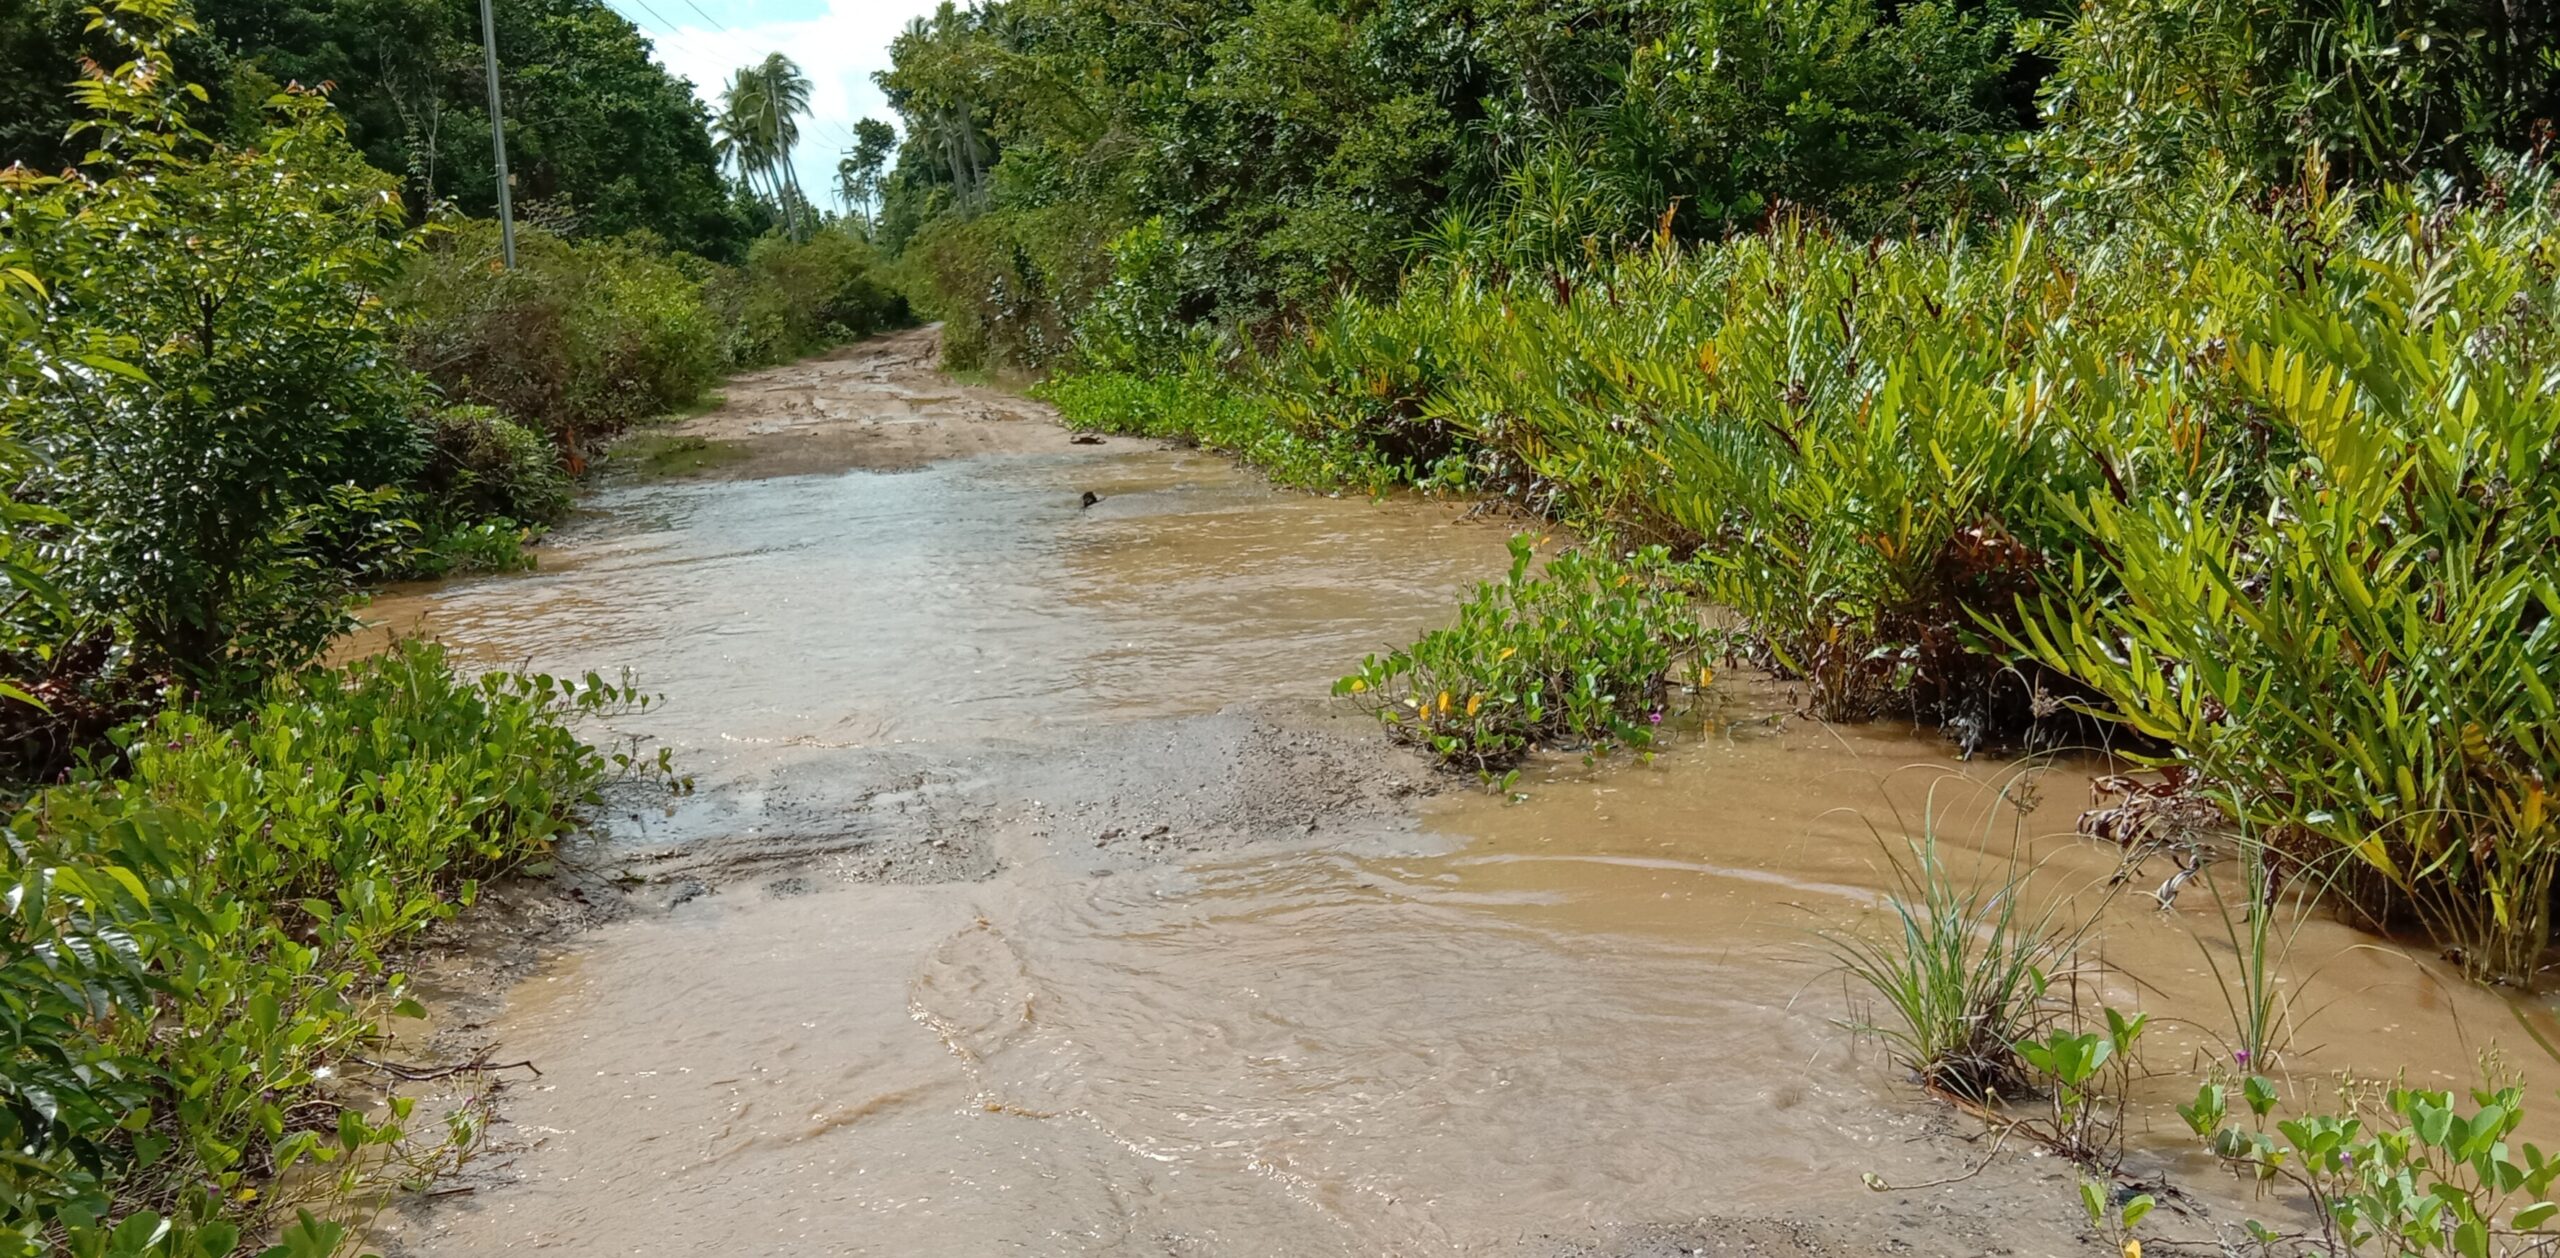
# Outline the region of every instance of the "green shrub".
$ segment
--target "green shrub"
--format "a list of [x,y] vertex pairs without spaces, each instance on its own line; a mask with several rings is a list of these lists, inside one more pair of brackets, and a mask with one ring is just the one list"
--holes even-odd
[[[2039,1034],[2015,1041],[2012,1048],[2044,1090],[2044,1114],[2026,1123],[2040,1143],[2084,1167],[2113,1173],[2121,1166],[2132,1085],[2138,1074],[2136,1050],[2150,1019],[2146,1014],[2127,1015],[2112,1007],[2104,1007],[2105,1029],[2081,1029],[2075,1025],[2049,1025]],[[2125,1211],[2120,1227],[2130,1229],[2148,1209]],[[2106,1209],[2089,1210],[2091,1224],[2102,1227],[2108,1222]]]
[[38,454],[17,492],[55,515],[16,523],[45,547],[61,597],[43,643],[10,643],[14,676],[112,691],[121,684],[96,673],[176,678],[210,696],[249,694],[266,674],[305,663],[339,630],[346,583],[325,542],[349,516],[378,515],[423,454],[411,418],[420,392],[393,352],[390,324],[371,295],[404,254],[390,179],[362,165],[321,95],[292,91],[273,98],[267,127],[247,144],[216,143],[189,127],[166,43],[192,30],[179,7],[140,0],[119,6],[115,30],[133,45],[130,61],[95,73],[80,89],[99,151],[82,171],[55,178],[15,171],[0,181],[0,248],[54,282],[9,354],[35,368],[1,377],[0,415]]
[[2530,986],[2548,942],[2560,826],[2549,801],[2560,776],[2560,506],[2560,401],[2549,385],[2560,358],[2560,225],[2543,186],[2502,210],[2399,197],[2377,208],[2376,226],[2347,234],[2315,280],[2234,329],[2220,369],[2274,444],[2302,455],[2245,469],[2259,506],[2247,512],[2160,496],[2065,500],[2070,519],[2109,561],[2104,582],[2086,567],[2056,574],[2025,628],[2025,645],[2103,693],[2109,713],[2171,748],[2273,844],[2326,866],[2342,861],[2374,917],[2409,910],[2477,976]]
[[727,334],[722,353],[730,367],[748,367],[786,361],[832,344],[858,339],[908,322],[910,315],[904,295],[888,276],[872,246],[840,230],[823,230],[804,241],[769,235],[754,244],[743,269],[716,273],[707,284],[706,297]]
[[1236,387],[1220,377],[1097,370],[1058,374],[1033,386],[1030,394],[1053,405],[1068,428],[1203,444],[1202,433],[1240,428],[1254,421],[1241,413],[1231,419],[1225,412],[1249,410],[1249,404]]
[[1073,348],[1070,320],[1110,278],[1112,265],[1107,244],[1116,230],[1083,205],[1069,203],[1026,213],[1005,208],[974,216],[939,220],[905,247],[906,264],[929,286],[944,323],[943,366],[956,370],[993,366],[1035,370],[1048,368]]
[[694,276],[644,238],[590,242],[565,240],[533,227],[519,229],[517,268],[503,267],[495,224],[472,220],[449,224],[404,268],[387,296],[401,320],[401,349],[408,362],[453,400],[491,407],[516,422],[548,434],[576,459],[583,444],[611,436],[630,424],[690,403],[714,380],[724,364],[721,325]]
[[1081,371],[1144,373],[1161,371],[1214,347],[1209,325],[1185,320],[1180,314],[1199,281],[1195,251],[1173,233],[1160,216],[1134,226],[1108,243],[1112,277],[1075,316],[1073,342],[1075,366]]
[[501,519],[535,525],[553,522],[569,511],[572,492],[556,449],[540,435],[506,419],[491,407],[453,406],[435,411],[425,424],[430,455],[416,485],[437,518],[465,521]]
[[[267,678],[308,664],[346,624],[344,609],[357,579],[494,561],[522,544],[514,529],[488,527],[481,503],[419,494],[453,487],[449,421],[419,425],[430,391],[397,360],[397,328],[378,297],[412,253],[388,179],[358,161],[323,96],[298,90],[274,94],[264,114],[231,119],[229,141],[195,131],[168,47],[194,30],[175,0],[116,0],[98,27],[131,55],[94,68],[78,92],[97,151],[63,176],[0,173],[0,328],[11,344],[0,379],[0,460],[16,500],[0,504],[7,595],[0,630],[0,776],[40,781],[99,748],[106,731],[182,689],[213,709],[252,700]],[[516,453],[507,504],[534,519],[538,499],[522,441],[496,434]],[[491,455],[473,452],[471,473],[487,482]]]
[[488,519],[421,530],[416,540],[398,551],[394,559],[367,574],[378,581],[429,580],[463,575],[520,572],[536,566],[528,547],[536,538],[538,530],[504,519]]
[[568,722],[642,703],[636,692],[591,678],[573,685],[544,677],[457,678],[438,647],[413,644],[394,654],[278,683],[235,725],[173,710],[132,731],[124,776],[91,775],[38,793],[12,818],[0,879],[12,890],[0,955],[0,1119],[14,1156],[0,1167],[0,1233],[44,1254],[47,1234],[148,1211],[178,1228],[157,1254],[222,1253],[235,1225],[257,1226],[296,1203],[352,1194],[400,1136],[406,1105],[375,1121],[357,1099],[322,1082],[375,1034],[379,1013],[403,999],[391,950],[473,898],[476,881],[539,856],[572,827],[615,761],[577,739]]
[[1448,379],[1443,309],[1418,303],[1385,307],[1347,297],[1337,301],[1283,352],[1262,366],[1280,423],[1315,440],[1369,450],[1374,461],[1399,470],[1401,481],[1462,485],[1467,481],[1462,433],[1447,417],[1426,406]]
[[2318,1231],[2298,1236],[2249,1219],[2246,1226],[2255,1254],[2334,1258],[2370,1253],[2445,1258],[2519,1258],[2550,1253],[2560,1240],[2551,1229],[2560,1209],[2550,1198],[2560,1163],[2530,1142],[2509,1144],[2526,1119],[2523,1089],[2513,1086],[2472,1089],[2469,1113],[2453,1092],[2393,1087],[2378,1094],[2348,1088],[2343,1112],[2276,1118],[2277,1088],[2265,1077],[2249,1076],[2238,1091],[2250,1118],[2245,1128],[2230,1110],[2230,1088],[2209,1083],[2179,1111],[2216,1156],[2261,1184],[2282,1183],[2300,1192]]
[[1620,746],[1645,751],[1655,744],[1658,727],[1680,690],[1709,680],[1698,661],[1710,638],[1659,549],[1647,549],[1623,560],[1581,549],[1562,552],[1533,577],[1534,542],[1523,535],[1511,540],[1512,566],[1502,583],[1485,583],[1459,609],[1456,624],[1427,634],[1410,647],[1365,659],[1360,670],[1335,682],[1334,692],[1382,721],[1393,738],[1427,748],[1447,764],[1489,771],[1504,768],[1539,746],[1578,745],[1595,757]]

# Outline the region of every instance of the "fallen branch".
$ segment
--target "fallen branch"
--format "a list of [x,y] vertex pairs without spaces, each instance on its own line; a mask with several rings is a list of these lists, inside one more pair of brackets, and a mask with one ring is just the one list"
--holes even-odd
[[348,1059],[365,1067],[405,1081],[431,1081],[468,1073],[486,1073],[519,1068],[528,1070],[538,1078],[543,1073],[530,1059],[504,1063],[491,1062],[485,1053],[468,1061],[450,1066],[435,1067],[417,1066],[379,1060],[358,1055],[352,1056]]
[[1861,1179],[1872,1192],[1906,1192],[1949,1185],[1966,1181],[1978,1176],[1998,1157],[2009,1135],[2017,1129],[2020,1124],[2010,1123],[1999,1129],[1994,1144],[1981,1161],[1962,1174],[1936,1180],[1906,1185],[1889,1184],[1880,1177],[1872,1173],[1865,1174]]

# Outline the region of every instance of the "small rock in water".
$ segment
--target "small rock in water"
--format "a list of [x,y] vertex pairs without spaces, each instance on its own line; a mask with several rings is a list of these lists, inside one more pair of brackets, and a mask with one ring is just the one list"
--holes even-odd
[[1079,433],[1071,436],[1071,443],[1081,445],[1097,445],[1103,443],[1104,438],[1098,434],[1086,433]]
[[1102,500],[1101,496],[1091,491],[1085,491],[1082,495],[1080,508],[1089,508]]

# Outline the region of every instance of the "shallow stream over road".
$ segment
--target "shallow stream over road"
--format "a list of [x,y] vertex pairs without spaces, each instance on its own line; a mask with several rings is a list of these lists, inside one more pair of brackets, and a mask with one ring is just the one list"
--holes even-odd
[[[1539,761],[1513,803],[1432,772],[1321,695],[1357,659],[1443,622],[1468,586],[1501,573],[1507,529],[1451,503],[1346,501],[1274,491],[1220,458],[1125,440],[1073,445],[1036,404],[933,375],[929,332],[742,379],[690,431],[740,457],[698,478],[607,482],[528,574],[396,592],[369,611],[385,631],[433,635],[477,665],[633,672],[666,701],[609,732],[671,746],[700,789],[672,805],[626,792],[572,861],[633,890],[634,908],[515,967],[480,1031],[544,1072],[512,1081],[470,1189],[391,1216],[382,1242],[408,1254],[1230,1255],[2084,1253],[2068,1168],[2018,1154],[1963,1182],[1905,1194],[1868,1191],[1864,1173],[1907,1184],[1962,1175],[1985,1151],[1977,1125],[1928,1100],[1838,1024],[1856,1015],[1817,932],[1876,928],[1904,831],[1931,815],[1961,866],[2040,861],[2039,890],[2094,904],[2116,855],[2070,833],[2093,767],[1955,762],[1939,742],[1888,726],[1834,728],[1789,718],[1777,687],[1736,681],[1651,765]],[[2303,928],[2291,967],[2304,1088],[2339,1070],[2460,1085],[2492,1044],[2550,1100],[2549,1009],[2462,987],[2442,964],[2317,921]],[[2212,898],[2151,907],[2158,868],[2100,915],[2108,998],[2162,1018],[2135,1165],[2196,1187],[2187,1235],[2239,1217],[2164,1105],[2219,1048]],[[458,990],[502,976],[466,950],[440,980]]]

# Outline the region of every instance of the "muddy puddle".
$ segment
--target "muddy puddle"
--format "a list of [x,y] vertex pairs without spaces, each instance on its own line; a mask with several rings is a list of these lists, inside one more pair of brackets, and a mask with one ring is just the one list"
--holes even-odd
[[[530,574],[394,593],[371,609],[384,630],[430,634],[485,665],[634,672],[667,702],[611,731],[671,745],[700,788],[675,806],[624,794],[573,861],[632,890],[633,909],[543,951],[470,1021],[544,1074],[509,1084],[492,1144],[460,1191],[392,1215],[382,1241],[397,1253],[1382,1255],[2084,1253],[2068,1168],[2017,1155],[1958,1185],[1875,1194],[1863,1174],[1909,1184],[1963,1174],[1984,1151],[1975,1125],[1925,1100],[1837,1025],[1856,1010],[1825,964],[1817,931],[1876,927],[1901,829],[1931,815],[1959,865],[2038,862],[2038,888],[2097,910],[2110,999],[2156,1013],[2156,1083],[2134,1159],[2197,1190],[2175,1226],[2200,1237],[2241,1210],[2165,1108],[2228,1023],[2202,948],[2222,947],[2205,894],[2163,913],[2137,887],[2095,909],[2115,856],[2067,833],[2088,798],[2089,767],[1954,762],[1939,743],[1887,727],[1834,729],[1775,717],[1785,697],[1746,680],[1653,765],[1535,764],[1516,803],[1434,775],[1318,696],[1356,658],[1442,622],[1459,592],[1502,569],[1504,529],[1447,504],[1364,503],[1274,492],[1221,460],[1132,441],[1073,446],[1028,403],[935,378],[924,333],[764,376],[698,425],[752,448],[716,478],[608,484]],[[2301,1086],[2342,1070],[2459,1085],[2493,1047],[2549,1096],[2548,1011],[2461,986],[2443,965],[2315,921],[2293,949]],[[893,431],[922,457],[812,464],[811,435],[852,449],[846,424]],[[465,952],[445,976],[457,994],[499,972]]]

